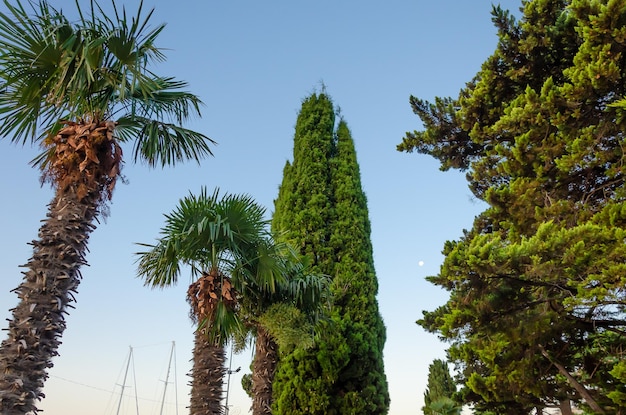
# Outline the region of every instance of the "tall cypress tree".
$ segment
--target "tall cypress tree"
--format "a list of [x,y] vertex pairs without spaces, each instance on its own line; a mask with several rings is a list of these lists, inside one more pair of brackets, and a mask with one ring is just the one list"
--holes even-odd
[[389,398],[382,354],[385,338],[385,329],[379,313],[376,297],[378,288],[374,265],[366,197],[361,186],[360,173],[353,141],[347,123],[340,119],[336,131],[332,101],[325,93],[311,95],[303,102],[296,126],[294,141],[294,160],[285,166],[283,179],[275,205],[272,227],[311,258],[316,271],[332,276],[333,306],[330,317],[325,323],[315,347],[307,350],[297,349],[281,359],[274,384],[275,414],[386,414],[389,406]]
[[297,120],[294,140],[293,163],[287,162],[283,174],[283,182],[280,187],[278,197],[275,201],[275,210],[272,220],[272,228],[283,233],[283,237],[290,241],[312,260],[313,272],[329,274],[332,269],[331,249],[328,243],[330,236],[330,229],[327,225],[332,215],[332,192],[330,188],[331,175],[329,164],[335,150],[334,139],[334,126],[335,120],[332,101],[323,94],[319,96],[313,95],[304,101]]

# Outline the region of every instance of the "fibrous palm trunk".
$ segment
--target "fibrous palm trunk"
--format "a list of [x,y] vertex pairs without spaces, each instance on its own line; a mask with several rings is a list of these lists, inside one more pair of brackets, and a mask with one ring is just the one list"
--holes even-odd
[[67,122],[65,127],[45,143],[54,151],[45,172],[46,178],[55,184],[55,196],[48,207],[47,217],[39,230],[38,239],[32,242],[33,255],[26,265],[22,283],[15,290],[20,301],[12,311],[7,337],[0,346],[0,415],[19,415],[37,413],[36,402],[44,397],[41,390],[48,375],[46,370],[53,366],[52,359],[57,355],[61,337],[66,327],[64,316],[74,300],[74,295],[81,279],[80,268],[84,263],[89,235],[95,228],[95,223],[104,199],[113,189],[121,160],[121,150],[113,138],[114,123],[83,121],[79,123]]
[[213,344],[209,341],[207,336],[204,330],[197,330],[195,334],[195,341],[193,353],[193,366],[190,375],[192,378],[191,384],[190,415],[220,415],[224,413],[224,407],[222,406],[223,390],[223,380],[225,373],[225,351],[224,347]]
[[85,263],[86,244],[90,233],[95,227],[92,223],[97,214],[97,204],[83,198],[80,202],[72,188],[53,198],[47,217],[39,231],[39,239],[32,242],[34,254],[25,266],[27,270],[20,285],[16,290],[20,301],[12,311],[12,317],[9,321],[8,336],[0,345],[0,414],[7,415],[37,413],[36,402],[44,396],[41,390],[47,377],[47,369],[53,366],[52,358],[57,355],[61,337],[66,326],[64,316],[66,309],[74,299],[73,295],[81,279],[79,268]]
[[252,406],[253,415],[271,415],[272,397],[272,385],[277,364],[278,359],[276,343],[265,329],[259,327],[257,331],[255,354],[253,363],[252,386],[253,401]]

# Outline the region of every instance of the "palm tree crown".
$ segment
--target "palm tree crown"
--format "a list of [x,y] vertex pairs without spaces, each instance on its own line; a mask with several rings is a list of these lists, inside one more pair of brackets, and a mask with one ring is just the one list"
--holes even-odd
[[[188,292],[192,310],[201,325],[207,324],[209,338],[222,345],[235,330],[243,330],[243,324],[235,312],[236,293],[244,290],[250,276],[250,262],[258,259],[259,247],[264,245],[268,234],[268,221],[264,219],[265,209],[259,205],[248,195],[225,195],[221,198],[218,188],[210,195],[204,187],[198,195],[190,195],[182,199],[174,211],[166,215],[166,222],[161,231],[162,236],[155,245],[139,244],[150,249],[139,253],[138,273],[148,287],[157,288],[175,285],[183,268],[188,267],[194,279]],[[265,260],[264,265],[270,273],[275,263]],[[273,275],[281,277],[277,268]]]
[[[170,77],[161,77],[151,71],[150,64],[164,60],[165,56],[155,44],[156,39],[163,29],[165,24],[150,28],[149,23],[153,10],[144,15],[141,2],[135,17],[128,18],[125,9],[119,10],[113,1],[113,17],[109,17],[96,1],[91,1],[89,15],[85,14],[76,1],[79,18],[76,23],[70,22],[66,16],[43,0],[31,5],[32,15],[18,0],[15,5],[3,0],[9,13],[0,13],[0,137],[8,136],[15,142],[37,141],[49,149],[52,144],[51,140],[62,128],[65,120],[98,122],[110,120],[114,122],[116,138],[119,142],[135,140],[133,155],[135,160],[145,160],[150,166],[167,165],[186,159],[198,160],[211,153],[210,145],[212,141],[202,134],[181,127],[184,121],[195,115],[199,116],[200,98],[184,90],[188,84]],[[49,157],[42,156],[36,162],[45,165]]]

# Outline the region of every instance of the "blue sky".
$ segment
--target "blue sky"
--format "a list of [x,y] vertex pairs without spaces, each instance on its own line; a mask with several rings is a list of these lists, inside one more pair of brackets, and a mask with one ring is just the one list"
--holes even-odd
[[[440,172],[438,162],[423,155],[399,153],[394,149],[406,132],[422,128],[408,103],[410,94],[429,100],[437,96],[454,96],[470,80],[498,43],[492,21],[490,0],[296,1],[238,1],[144,0],[146,8],[155,8],[153,23],[168,23],[159,42],[169,59],[153,69],[158,73],[183,79],[204,102],[203,117],[188,125],[216,139],[215,156],[200,163],[155,170],[131,163],[131,148],[125,148],[128,159],[123,171],[128,183],[117,186],[108,218],[90,236],[89,267],[84,267],[75,310],[71,310],[60,351],[44,390],[47,396],[40,406],[48,414],[116,414],[129,346],[133,346],[134,364],[128,374],[121,414],[135,414],[137,403],[141,413],[159,413],[171,344],[175,342],[176,365],[172,364],[168,384],[163,414],[175,414],[176,390],[180,414],[187,413],[189,372],[193,335],[184,293],[190,280],[184,275],[176,288],[150,291],[135,276],[135,242],[153,243],[163,223],[163,214],[171,211],[180,198],[205,186],[232,193],[248,193],[271,213],[285,162],[292,159],[294,125],[303,98],[324,86],[352,130],[369,207],[376,269],[380,287],[377,301],[387,328],[385,367],[391,398],[390,415],[420,414],[429,365],[436,358],[445,358],[445,345],[415,324],[424,309],[431,310],[446,301],[446,294],[423,279],[438,272],[444,241],[458,238],[484,206],[473,198],[461,172]],[[30,258],[29,241],[33,240],[52,194],[50,188],[39,186],[39,173],[28,165],[39,149],[16,146],[0,139],[0,230],[0,316],[4,326],[17,299],[11,291],[21,280],[20,266]],[[250,403],[241,388],[241,376],[249,370],[250,350],[234,356],[232,366],[244,368],[231,376],[229,402],[231,415],[248,413]],[[517,12],[521,1],[500,1],[502,7]],[[138,1],[119,1],[134,13]],[[50,1],[69,10],[74,1]]]

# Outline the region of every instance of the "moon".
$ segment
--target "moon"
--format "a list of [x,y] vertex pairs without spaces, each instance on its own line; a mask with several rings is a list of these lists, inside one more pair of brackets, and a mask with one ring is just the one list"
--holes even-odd
[[424,265],[424,261],[420,260],[418,263],[418,264],[420,267]]

